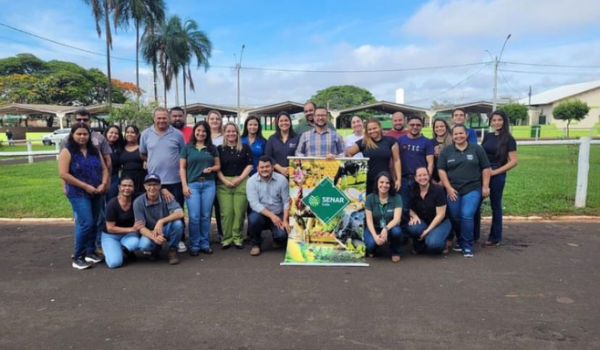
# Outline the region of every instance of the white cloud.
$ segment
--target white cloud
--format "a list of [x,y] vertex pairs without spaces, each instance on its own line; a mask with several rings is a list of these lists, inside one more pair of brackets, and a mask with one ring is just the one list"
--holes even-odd
[[554,0],[542,2],[537,0],[456,0],[445,1],[439,0],[432,0],[424,5],[410,18],[402,25],[402,30],[405,34],[435,38],[464,37],[482,37],[503,36],[509,33],[552,33],[569,32],[596,21],[600,12],[600,1],[594,0]]

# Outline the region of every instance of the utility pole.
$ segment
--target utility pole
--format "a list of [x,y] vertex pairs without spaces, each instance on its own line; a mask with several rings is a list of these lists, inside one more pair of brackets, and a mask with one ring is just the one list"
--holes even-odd
[[507,43],[511,36],[509,33],[505,40],[501,50],[499,56],[496,56],[495,60],[494,69],[494,77],[493,98],[493,106],[492,110],[495,111],[497,107],[497,78],[499,62],[500,62],[503,52]]
[[[237,82],[237,115],[238,123],[242,122],[241,121],[241,108],[240,77],[241,66],[243,54],[245,48],[245,44],[243,44],[241,48],[239,61],[238,61],[236,56],[236,60]],[[235,53],[234,56],[235,58]]]

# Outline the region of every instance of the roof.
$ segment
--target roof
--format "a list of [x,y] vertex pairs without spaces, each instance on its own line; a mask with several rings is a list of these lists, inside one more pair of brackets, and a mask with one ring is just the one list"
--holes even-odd
[[303,112],[304,104],[296,102],[290,101],[287,101],[279,103],[260,107],[258,107],[248,110],[248,115],[271,116],[276,116],[279,112],[285,111],[291,114],[295,114]]
[[493,103],[489,101],[475,101],[477,102],[472,102],[456,105],[446,107],[434,110],[436,112],[440,112],[444,113],[447,112],[451,112],[457,108],[461,108],[465,109],[466,113],[491,113],[493,108]]
[[73,109],[73,106],[46,105],[44,104],[29,104],[11,103],[9,104],[0,106],[0,114],[50,114],[65,113],[69,110]]
[[594,89],[600,88],[600,79],[595,81],[592,81],[581,83],[565,85],[537,94],[531,96],[531,103],[529,103],[529,96],[518,101],[519,103],[527,105],[529,104],[534,105],[541,105],[550,104],[560,100],[575,96]]
[[392,113],[400,111],[406,114],[424,113],[428,110],[423,108],[386,101],[379,101],[367,105],[363,105],[359,106],[346,108],[338,111],[340,114],[344,114],[351,113],[364,110],[372,110],[385,113]]
[[[229,115],[233,114],[237,115],[237,107],[231,106],[227,106],[217,105],[202,103],[196,103],[190,104],[185,106],[186,112],[189,114],[198,114],[207,115],[211,110],[215,110],[219,111],[223,115]],[[241,109],[244,110],[244,108]]]

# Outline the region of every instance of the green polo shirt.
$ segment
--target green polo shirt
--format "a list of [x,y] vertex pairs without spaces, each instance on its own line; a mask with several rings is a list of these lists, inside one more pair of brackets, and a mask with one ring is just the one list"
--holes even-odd
[[454,144],[445,147],[441,153],[438,160],[438,169],[445,170],[451,185],[460,195],[464,195],[474,190],[481,189],[482,185],[482,170],[491,167],[488,158],[483,148],[476,144],[468,143],[466,149],[462,151],[456,148]]
[[194,145],[187,144],[180,150],[180,159],[187,159],[187,179],[188,183],[196,182],[199,177],[204,177],[206,180],[215,181],[215,171],[205,175],[203,172],[205,168],[210,167],[214,165],[214,158],[220,157],[216,147],[214,145],[211,152],[206,146],[199,149]]
[[[396,194],[388,197],[388,200],[386,204],[381,204],[378,194],[372,193],[367,196],[365,203],[365,209],[372,212],[373,221],[374,227],[378,230],[380,230],[386,225],[393,220],[395,208],[402,208],[402,200],[401,196]],[[382,221],[382,217],[385,221],[385,223]]]

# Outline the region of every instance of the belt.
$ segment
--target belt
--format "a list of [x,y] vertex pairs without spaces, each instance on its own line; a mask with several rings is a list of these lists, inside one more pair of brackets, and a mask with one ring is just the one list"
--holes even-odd
[[208,180],[207,178],[203,177],[199,177],[195,180],[198,182],[203,182]]

